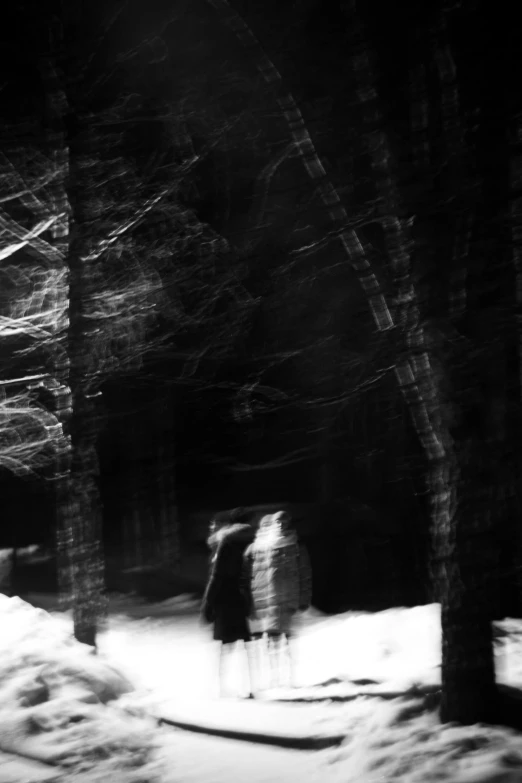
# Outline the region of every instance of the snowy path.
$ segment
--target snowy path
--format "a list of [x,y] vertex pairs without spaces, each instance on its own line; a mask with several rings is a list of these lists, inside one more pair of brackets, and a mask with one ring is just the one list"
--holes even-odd
[[289,750],[234,740],[198,735],[172,729],[165,729],[166,734],[162,746],[162,761],[168,771],[164,783],[245,783],[274,783],[278,781],[285,783],[318,783],[325,780],[324,752]]
[[339,717],[345,711],[342,707],[326,704],[296,704],[268,701],[240,699],[236,700],[221,699],[200,701],[194,700],[160,703],[152,713],[165,724],[186,730],[222,737],[295,749],[312,750],[337,746],[343,742],[346,733],[340,728]]

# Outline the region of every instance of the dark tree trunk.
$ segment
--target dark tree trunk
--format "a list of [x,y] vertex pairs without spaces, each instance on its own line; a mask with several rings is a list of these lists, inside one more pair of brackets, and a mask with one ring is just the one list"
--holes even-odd
[[335,482],[336,462],[332,453],[332,436],[327,425],[319,436],[319,466],[318,477],[319,481],[318,496],[320,506],[326,510],[328,510],[335,499]]
[[125,423],[125,435],[123,441],[125,445],[125,457],[126,473],[124,479],[124,505],[123,510],[124,546],[125,567],[141,567],[145,562],[144,547],[144,535],[146,528],[143,518],[144,508],[144,472],[143,445],[139,439],[139,414],[132,410],[132,419]]
[[67,189],[69,173],[69,150],[65,117],[68,110],[64,84],[56,64],[63,46],[63,28],[61,18],[57,17],[49,21],[49,55],[43,58],[40,65],[46,91],[45,118],[47,149],[54,176],[51,191],[51,206],[56,218],[51,230],[53,244],[58,252],[54,295],[57,317],[54,326],[53,340],[51,346],[49,368],[52,379],[45,384],[52,395],[54,412],[61,423],[64,438],[63,447],[56,450],[54,468],[53,483],[57,578],[60,604],[65,608],[70,608],[72,600],[72,578],[73,566],[71,505],[72,479],[72,456],[70,434],[70,427],[73,401],[70,386],[69,327],[69,285],[70,207]]
[[494,519],[492,515],[495,487],[491,482],[491,475],[481,455],[482,446],[474,437],[460,448],[460,478],[456,487],[457,499],[456,519],[440,553],[444,559],[440,584],[441,588],[442,658],[442,692],[440,713],[442,721],[455,721],[465,724],[496,721],[496,694],[492,626],[492,584],[496,562]]
[[155,543],[159,561],[169,569],[177,570],[180,566],[181,558],[181,549],[177,499],[176,474],[175,415],[175,394],[170,394],[162,401],[160,419],[160,426],[157,435],[156,460],[156,472],[151,485],[156,499],[157,537]]
[[96,153],[89,117],[70,116],[69,132],[70,170],[68,194],[71,207],[73,227],[69,251],[69,333],[68,350],[70,362],[70,383],[72,394],[72,411],[70,425],[72,453],[70,501],[68,505],[72,571],[71,577],[73,606],[74,635],[80,641],[95,647],[97,630],[106,610],[106,598],[104,594],[104,567],[102,543],[102,511],[99,483],[99,467],[97,450],[100,420],[99,404],[101,395],[97,370],[91,366],[92,342],[99,338],[95,323],[89,318],[89,302],[95,287],[97,275],[96,264],[101,263],[97,249],[95,232],[101,209],[92,177]]
[[441,599],[441,620],[443,636],[442,657],[442,693],[440,711],[441,722],[458,722],[464,724],[474,724],[480,722],[494,722],[496,717],[496,694],[495,675],[491,651],[493,643],[490,617],[479,610],[472,588],[461,588],[454,579],[449,578]]
[[[382,211],[384,237],[396,283],[398,324],[401,328],[405,362],[410,365],[416,383],[412,386],[404,385],[405,395],[428,461],[428,483],[431,497],[434,550],[438,570],[435,575],[441,607],[442,640],[442,687],[441,720],[465,723],[494,720],[496,713],[496,693],[492,630],[491,626],[497,562],[492,521],[498,504],[496,476],[486,463],[490,439],[478,426],[481,416],[470,421],[456,434],[451,421],[468,400],[468,378],[463,378],[449,353],[433,355],[437,339],[423,325],[409,251],[413,243],[401,203],[398,184],[391,165],[392,153],[379,109],[375,78],[372,73],[367,46],[360,31],[360,45],[354,61],[361,95],[367,96],[366,114],[369,131],[369,149]],[[464,144],[455,68],[442,23],[437,28],[436,60],[445,64],[440,74],[442,84],[445,152],[452,162],[449,189],[460,186],[462,201],[455,207],[457,232],[453,254],[453,293],[457,294],[448,310],[448,320],[461,314],[466,305],[466,268],[470,229],[470,202],[465,195],[471,191]],[[481,410],[481,414],[491,422],[493,410]],[[427,161],[428,150],[423,146],[423,162]],[[357,23],[352,21],[351,30],[357,31]]]
[[[515,120],[511,136],[510,176],[511,196],[510,220],[511,226],[512,258],[514,268],[515,284],[515,314],[518,375],[518,396],[517,415],[513,417],[515,421],[515,431],[518,432],[520,427],[520,403],[522,399],[522,115]],[[513,472],[515,476],[513,498],[513,513],[518,518],[516,524],[517,550],[517,565],[522,562],[522,526],[520,522],[522,507],[522,458],[518,444],[512,449],[516,455],[516,465]],[[519,612],[522,612],[522,570],[519,566],[516,570],[516,580],[518,596]]]
[[160,560],[169,568],[174,570],[179,569],[181,556],[175,477],[175,466],[170,454],[169,445],[160,441],[158,448],[158,475],[157,479],[159,508],[159,526],[158,537]]

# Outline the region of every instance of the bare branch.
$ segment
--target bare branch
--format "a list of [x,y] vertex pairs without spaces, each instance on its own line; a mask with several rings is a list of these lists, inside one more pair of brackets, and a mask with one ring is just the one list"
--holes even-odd
[[61,423],[55,415],[32,402],[28,391],[16,394],[8,398],[5,394],[5,384],[0,390],[0,466],[5,468],[18,475],[29,475],[49,462],[58,452],[70,449],[69,441],[64,435]]
[[17,242],[8,244],[0,249],[0,258],[4,258],[8,257],[27,245],[48,262],[53,264],[63,261],[63,254],[56,248],[44,240],[40,239],[40,235],[51,228],[54,224],[60,220],[60,215],[54,215],[39,223],[33,229],[27,230],[25,229],[9,215],[0,208],[0,229],[17,240]]

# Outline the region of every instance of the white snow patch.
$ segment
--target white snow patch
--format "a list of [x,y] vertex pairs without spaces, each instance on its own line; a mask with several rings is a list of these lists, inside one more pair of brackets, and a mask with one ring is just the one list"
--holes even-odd
[[120,783],[135,783],[153,780],[157,772],[154,741],[155,725],[149,720],[129,716],[118,707],[117,698],[132,691],[132,686],[126,677],[102,658],[93,654],[90,648],[75,641],[67,624],[17,598],[0,596],[0,749],[56,764],[68,770],[78,780],[100,781],[117,773]]
[[376,703],[367,699],[353,703],[347,728],[348,737],[341,749],[332,753],[333,774],[332,781],[336,782],[355,780],[371,783],[383,781],[399,781],[403,783],[428,783],[435,780],[444,783],[493,783],[522,781],[522,746],[520,733],[505,728],[482,725],[463,727],[449,724],[441,726],[435,711],[424,709],[421,700],[400,700]]

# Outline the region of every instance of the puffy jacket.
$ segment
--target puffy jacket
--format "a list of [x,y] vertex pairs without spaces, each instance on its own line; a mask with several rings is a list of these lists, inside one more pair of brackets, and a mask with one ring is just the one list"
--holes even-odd
[[278,633],[287,632],[292,618],[296,611],[309,608],[311,596],[311,575],[308,555],[305,547],[299,543],[295,531],[285,532],[270,529],[259,533],[255,540],[245,552],[245,580],[249,581],[252,600],[251,629],[253,633],[273,632]]

